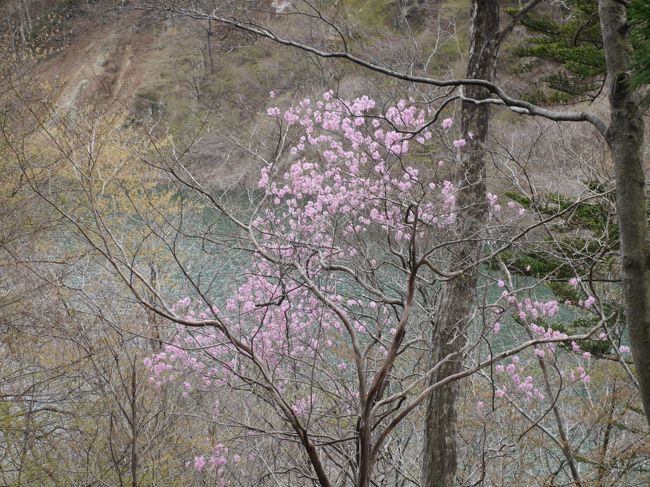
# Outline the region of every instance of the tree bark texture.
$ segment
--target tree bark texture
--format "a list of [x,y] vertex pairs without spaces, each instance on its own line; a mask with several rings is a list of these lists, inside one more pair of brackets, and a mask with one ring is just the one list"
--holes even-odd
[[629,67],[632,60],[632,49],[627,36],[628,29],[625,5],[614,0],[599,0],[599,13],[609,81],[609,98],[611,122],[607,134],[607,139],[615,168],[616,182],[616,196],[620,237],[620,248],[622,263],[622,277],[626,319],[634,361],[647,421],[650,426],[650,252],[646,211],[645,173],[643,161],[644,125],[640,92],[629,86]]
[[[490,115],[489,104],[478,105],[464,101],[461,116],[461,131],[468,144],[463,148],[460,166],[455,178],[458,210],[457,223],[457,238],[466,240],[452,250],[449,266],[452,271],[468,267],[467,271],[443,285],[436,321],[432,330],[432,346],[431,367],[452,353],[457,354],[434,373],[430,380],[430,385],[460,371],[462,364],[462,350],[466,342],[466,331],[471,322],[475,306],[478,274],[477,269],[473,264],[480,258],[482,247],[479,237],[486,220],[487,210],[485,177],[486,173],[486,152]],[[444,387],[434,390],[427,403],[422,469],[422,486],[427,487],[444,487],[454,485],[457,468],[457,453],[456,438],[458,382],[452,382]],[[499,44],[499,14],[500,0],[473,0],[471,20],[470,51],[466,77],[494,81]],[[489,94],[483,87],[465,87],[465,96],[474,99],[486,99]]]

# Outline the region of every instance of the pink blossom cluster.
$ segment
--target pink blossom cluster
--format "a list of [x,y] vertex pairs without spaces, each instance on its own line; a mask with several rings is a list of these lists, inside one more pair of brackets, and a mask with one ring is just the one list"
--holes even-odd
[[[162,351],[145,358],[142,363],[150,370],[149,382],[158,388],[165,384],[170,384],[174,383],[181,378],[181,372],[185,373],[189,370],[198,375],[203,376],[211,372],[201,360],[193,356],[185,350],[180,340],[176,339],[174,344],[167,344]],[[187,397],[192,388],[190,382],[182,382],[181,387],[183,396]],[[188,336],[191,340],[184,340],[186,343],[191,341],[194,344],[204,341],[194,337]]]
[[[262,261],[257,267],[259,273],[251,273],[233,296],[227,300],[224,310],[212,310],[228,328],[229,332],[238,340],[250,346],[253,353],[276,371],[280,383],[284,378],[284,367],[289,359],[299,360],[313,359],[320,350],[331,347],[334,340],[340,338],[341,322],[333,316],[313,294],[308,292],[294,281],[282,284],[272,277],[274,270]],[[230,379],[245,366],[233,346],[222,333],[210,328],[194,332],[188,331],[180,327],[177,337],[160,352],[144,359],[144,364],[150,371],[150,381],[157,387],[180,380],[181,375],[189,375],[190,380],[201,387],[218,386]],[[194,388],[189,381],[180,384],[184,397]],[[194,315],[192,311],[182,310],[187,315]],[[201,313],[207,319],[207,313]]]
[[[503,208],[498,201],[498,195],[494,194],[490,192],[487,192],[486,197],[490,212],[493,215],[501,212]],[[511,200],[506,205],[507,209],[515,212],[517,216],[523,216],[525,213],[525,208],[518,203]]]
[[583,300],[579,300],[578,305],[583,307],[586,309],[592,308],[596,301],[596,298],[592,296],[588,296],[583,302]]
[[229,449],[222,444],[217,444],[210,455],[206,457],[206,455],[199,455],[194,457],[193,461],[186,462],[186,467],[192,468],[198,472],[201,472],[208,468],[211,470],[218,480],[218,486],[223,487],[228,484],[225,478],[226,473],[225,469],[226,465],[235,465],[239,463],[241,459],[240,455],[236,454],[230,454]]
[[[559,312],[559,304],[556,300],[540,301],[536,300],[534,301],[529,298],[519,301],[514,294],[507,291],[503,291],[502,298],[517,311],[519,317],[525,324],[535,337],[539,338],[556,340],[569,338],[566,334],[550,327],[545,328],[537,324],[532,320],[546,319],[555,317]],[[545,350],[554,352],[558,342],[550,342],[535,348],[535,354],[541,358],[545,356]],[[590,352],[584,352],[576,342],[572,340],[571,345],[571,350],[575,353],[581,355],[585,359],[591,358]],[[500,280],[499,283],[504,282]]]
[[[563,339],[568,338],[566,334],[557,330],[552,329],[551,327],[545,328],[534,323],[529,323],[528,326],[531,331],[535,335],[539,338],[554,339]],[[554,351],[557,345],[556,342],[551,342],[543,345],[543,347],[549,350]],[[544,357],[543,350],[539,348],[536,348],[536,356]]]
[[522,301],[518,300],[515,295],[504,290],[501,297],[510,305],[515,306],[518,312],[518,315],[521,320],[536,320],[540,318],[546,317],[550,318],[556,316],[559,311],[559,303],[555,300],[544,301],[532,300],[530,298],[526,298]]
[[[427,112],[403,100],[388,109],[384,115],[374,115],[376,102],[364,96],[351,101],[335,99],[330,91],[317,103],[307,99],[277,115],[289,125],[298,125],[297,142],[289,151],[298,158],[285,169],[264,167],[257,185],[265,191],[273,206],[262,210],[253,224],[264,236],[265,244],[285,258],[298,259],[300,252],[295,243],[331,249],[320,254],[330,256],[334,254],[353,256],[358,248],[358,239],[375,227],[384,231],[397,242],[411,239],[424,232],[430,232],[427,227],[444,228],[455,222],[456,214],[456,190],[451,182],[426,180],[417,168],[403,164],[402,158],[410,152],[412,143],[423,144],[433,136],[426,123]],[[408,213],[416,207],[419,226],[414,236]]]
[[[557,344],[569,338],[566,333],[554,329],[550,326],[541,326],[535,322],[542,319],[547,320],[557,317],[559,310],[559,303],[555,300],[534,300],[529,298],[519,299],[516,293],[504,290],[501,295],[501,299],[506,305],[498,314],[511,310],[528,329],[531,336],[536,339],[558,340],[533,346],[531,356],[534,360],[520,360],[519,356],[514,356],[509,364],[498,364],[494,367],[496,373],[494,387],[496,398],[504,398],[507,394],[510,400],[516,400],[518,395],[531,400],[543,401],[545,397],[541,387],[535,384],[535,371],[537,361],[543,361],[551,363],[570,384],[580,383],[588,384],[591,379],[588,370],[591,354],[583,350],[577,342],[571,341],[569,350],[572,354],[571,362],[559,361],[557,354]],[[492,327],[493,333],[497,334],[501,328],[501,324],[497,320]],[[504,288],[506,283],[500,279],[496,282],[499,287]],[[606,334],[602,333],[599,339],[606,339]]]
[[295,415],[300,416],[305,416],[309,414],[312,410],[316,401],[316,397],[313,393],[306,398],[300,398],[296,400],[292,406],[292,410]]
[[[586,299],[582,300],[582,299],[578,300],[577,305],[586,309],[592,308],[597,301],[594,296],[589,295]],[[568,284],[573,287],[577,288],[581,282],[580,278],[574,276],[568,280]],[[570,301],[566,301],[565,304],[575,304]]]
[[[500,364],[495,367],[495,372],[499,375],[507,375],[516,388],[527,397],[533,399],[544,400],[545,396],[533,383],[533,377],[530,375],[523,375],[527,373],[527,368],[521,365],[520,364],[520,360],[518,356],[514,356],[509,364],[505,366]],[[496,389],[496,397],[502,397],[506,394],[508,389],[506,385],[502,385]]]
[[[215,308],[198,313],[191,310],[192,303],[186,299],[180,301],[173,307],[183,316],[197,316],[207,319],[217,316],[226,327],[231,337],[250,347],[250,353],[270,370],[276,387],[292,402],[295,415],[301,416],[314,407],[315,396],[305,399],[304,391],[291,387],[304,364],[318,364],[318,369],[327,369],[328,377],[337,376],[346,381],[350,373],[347,364],[336,357],[332,347],[349,342],[348,331],[344,330],[340,318],[303,285],[287,276],[281,277],[277,269],[260,259],[254,259],[246,279],[226,302],[224,309]],[[160,351],[143,360],[150,373],[149,381],[156,387],[171,385],[185,398],[195,389],[205,390],[236,382],[240,376],[250,375],[256,366],[236,351],[233,342],[214,326],[193,330],[179,326],[176,337]],[[330,299],[348,312],[355,331],[362,338],[379,324],[385,327],[385,334],[389,335],[391,313],[388,306],[364,299],[347,299],[325,285],[322,290]],[[364,310],[364,316],[375,315],[372,324],[366,324],[357,314],[357,310]],[[376,353],[386,353],[384,347]]]

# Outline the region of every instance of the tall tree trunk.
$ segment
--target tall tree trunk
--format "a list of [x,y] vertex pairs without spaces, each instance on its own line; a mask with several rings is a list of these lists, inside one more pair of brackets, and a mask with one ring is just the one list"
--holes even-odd
[[647,421],[650,426],[650,252],[646,211],[645,177],[643,160],[644,128],[641,98],[639,92],[629,86],[629,67],[632,60],[632,49],[627,36],[627,27],[626,9],[622,3],[614,0],[599,0],[599,13],[609,81],[609,97],[611,121],[607,136],[616,173],[616,193],[622,263],[622,276],[626,318],[634,361]]
[[[459,354],[445,364],[430,378],[432,384],[461,370],[462,350],[466,342],[465,332],[471,321],[475,305],[478,273],[476,268],[471,265],[478,260],[482,249],[480,239],[474,239],[481,231],[485,223],[487,211],[485,178],[486,172],[485,158],[490,116],[490,105],[478,105],[464,101],[462,108],[461,130],[468,143],[462,151],[462,161],[456,177],[458,213],[458,238],[468,239],[454,250],[449,267],[454,270],[470,266],[469,270],[458,277],[445,283],[442,290],[436,322],[433,327],[432,344],[432,367],[453,352]],[[422,470],[422,485],[426,487],[442,487],[454,485],[457,467],[456,426],[457,420],[456,401],[458,393],[458,382],[454,382],[434,391],[427,404]],[[499,43],[499,14],[500,0],[473,0],[471,20],[470,51],[466,77],[494,81]],[[467,87],[464,94],[469,98],[482,99],[489,95],[485,88]]]

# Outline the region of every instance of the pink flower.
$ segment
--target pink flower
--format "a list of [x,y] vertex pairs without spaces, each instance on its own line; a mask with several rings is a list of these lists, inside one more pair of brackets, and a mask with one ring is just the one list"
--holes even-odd
[[622,353],[628,353],[630,352],[630,348],[627,346],[623,345],[619,347],[619,352]]
[[498,322],[495,322],[493,326],[493,332],[496,334],[498,334],[500,330],[501,326],[502,325]]
[[495,396],[498,398],[501,398],[505,396],[505,391],[499,388],[497,388],[495,392]]
[[206,463],[204,456],[198,456],[194,458],[194,467],[197,471],[201,471],[204,467]]
[[596,301],[596,299],[592,296],[590,296],[584,301],[583,306],[585,308],[590,308]]
[[575,277],[571,277],[573,278],[569,279],[569,284],[574,287],[578,287],[577,286],[579,282],[579,280]]
[[453,123],[453,119],[451,118],[447,118],[442,121],[442,128],[446,130],[452,127]]
[[505,282],[504,281],[500,279],[497,283],[499,288],[503,288],[505,286]]
[[466,144],[466,140],[461,138],[462,139],[454,140],[453,142],[453,146],[458,149],[459,149],[465,146]]

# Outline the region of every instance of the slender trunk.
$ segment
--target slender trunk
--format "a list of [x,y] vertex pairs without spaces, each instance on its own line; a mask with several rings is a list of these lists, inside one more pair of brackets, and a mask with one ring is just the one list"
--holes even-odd
[[[560,439],[559,444],[570,471],[576,487],[582,487],[583,484],[580,475],[578,467],[575,460],[573,448],[563,419],[559,407],[558,401],[554,401],[551,407],[556,424]],[[547,365],[543,358],[538,357],[537,361],[543,376],[545,392],[548,397],[553,397],[554,393],[549,376]],[[535,338],[531,329],[526,327],[527,336],[531,341]]]
[[607,421],[605,431],[603,437],[603,441],[600,454],[600,459],[598,463],[598,474],[596,487],[606,487],[605,480],[607,478],[608,470],[606,462],[607,462],[608,449],[612,430],[614,426],[614,414],[616,407],[616,399],[617,393],[615,381],[610,394],[608,394],[611,399],[607,414]]
[[13,54],[14,58],[14,61],[20,61],[20,59],[18,51],[16,44],[16,30],[13,26],[9,20],[8,22],[8,30],[10,33],[10,40]]
[[[579,470],[574,457],[574,451],[565,425],[559,407],[557,400],[551,407],[555,419],[560,439],[561,449],[567,463],[576,487],[582,487],[583,484],[580,475]],[[538,358],[538,362],[542,371],[543,375],[546,392],[549,397],[553,397],[553,391],[551,387],[548,371],[544,359]],[[533,340],[532,332],[528,330],[529,337]]]
[[208,28],[206,34],[207,58],[208,56],[209,73],[214,76],[214,65],[212,48],[212,44],[213,28],[212,21],[208,18]]
[[[462,161],[456,177],[458,213],[458,237],[467,241],[454,249],[449,266],[453,270],[469,267],[468,271],[444,284],[432,337],[432,366],[453,352],[457,355],[441,367],[431,378],[431,384],[460,371],[462,362],[462,350],[466,342],[465,332],[471,321],[475,303],[478,273],[476,267],[472,266],[479,258],[481,251],[481,241],[477,237],[484,225],[487,213],[485,175],[485,158],[490,116],[490,106],[464,102],[462,108],[461,132],[468,142],[463,151]],[[456,404],[458,383],[453,382],[432,392],[427,404],[422,471],[422,485],[426,487],[442,487],[454,485],[457,467],[456,427],[457,419]],[[495,72],[498,51],[499,17],[500,2],[496,0],[474,0],[472,7],[470,46],[467,77],[493,81]],[[467,97],[475,99],[487,98],[488,94],[483,88],[467,87],[465,93]]]
[[27,42],[25,34],[25,22],[24,15],[22,10],[20,0],[16,4],[16,8],[18,15],[18,28],[23,46],[23,48],[27,48]]
[[607,135],[607,139],[611,152],[616,174],[616,194],[622,264],[622,277],[626,319],[634,361],[647,421],[650,426],[650,258],[646,209],[645,176],[643,161],[644,127],[640,93],[628,85],[629,75],[627,71],[632,59],[632,49],[626,35],[628,30],[625,6],[616,0],[599,0],[599,13],[609,81],[609,98],[611,122]]
[[131,416],[129,421],[131,430],[131,487],[138,487],[138,456],[137,452],[138,432],[137,403],[137,376],[136,359],[134,355],[131,367],[131,380],[130,403]]
[[29,2],[25,0],[23,0],[22,4],[24,8],[24,11],[28,30],[31,32],[33,29],[33,24],[30,12],[29,6]]
[[[163,344],[160,331],[160,318],[158,314],[151,310],[147,310],[149,325],[153,325],[151,345],[154,351],[161,351]],[[150,284],[153,291],[158,290],[157,276],[157,272],[155,264],[151,263],[149,264],[150,272]],[[156,297],[155,292],[149,292],[149,301],[152,303],[156,303]]]
[[360,423],[358,429],[359,438],[358,443],[358,478],[357,487],[369,487],[370,483],[370,478],[372,467],[370,462],[371,444],[371,436],[370,425],[365,417]]

